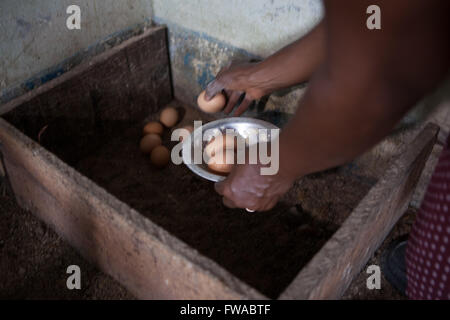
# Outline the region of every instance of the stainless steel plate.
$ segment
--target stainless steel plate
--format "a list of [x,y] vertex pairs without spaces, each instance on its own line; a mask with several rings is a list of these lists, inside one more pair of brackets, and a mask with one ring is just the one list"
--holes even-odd
[[[217,182],[225,179],[225,176],[216,174],[208,170],[208,166],[202,160],[202,164],[194,164],[194,144],[202,144],[202,150],[210,140],[219,130],[223,135],[227,129],[232,129],[245,139],[249,131],[256,129],[278,129],[278,127],[268,122],[259,119],[238,117],[233,117],[231,118],[227,118],[221,119],[204,124],[202,127],[196,129],[183,143],[191,148],[191,152],[183,153],[183,161],[191,171],[204,178],[211,181]],[[269,130],[267,138],[270,139],[270,132]]]

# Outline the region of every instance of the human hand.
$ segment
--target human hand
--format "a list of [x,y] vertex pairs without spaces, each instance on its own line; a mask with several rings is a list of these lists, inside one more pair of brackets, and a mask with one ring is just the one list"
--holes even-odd
[[222,90],[226,92],[227,104],[224,109],[224,113],[229,114],[237,103],[241,95],[245,94],[244,98],[236,110],[235,115],[238,116],[242,114],[249,106],[252,102],[270,93],[270,91],[263,86],[264,81],[259,81],[257,78],[258,63],[233,63],[221,70],[213,81],[209,83],[206,89],[205,99],[209,100]]
[[261,165],[257,164],[239,164],[234,166],[232,170],[225,180],[215,184],[215,189],[219,194],[223,196],[223,202],[225,206],[232,208],[245,208],[254,211],[267,211],[274,207],[278,201],[290,188],[296,179],[280,170],[274,175],[261,175],[260,171]]

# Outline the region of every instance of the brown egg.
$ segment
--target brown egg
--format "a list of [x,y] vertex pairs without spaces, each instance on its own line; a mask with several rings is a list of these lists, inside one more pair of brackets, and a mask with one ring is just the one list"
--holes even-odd
[[151,153],[150,159],[153,165],[157,167],[161,168],[167,165],[170,159],[170,153],[168,149],[164,146],[161,145],[154,148]]
[[164,129],[160,122],[154,121],[153,121],[146,124],[143,129],[143,133],[144,135],[152,133],[155,134],[162,135]]
[[220,111],[224,108],[226,101],[226,100],[223,94],[221,93],[216,94],[210,101],[205,100],[205,91],[202,91],[198,97],[197,102],[198,105],[201,110],[207,113],[215,113]]
[[214,138],[206,145],[205,149],[205,153],[210,157],[214,156],[215,153],[221,151],[225,149],[236,149],[237,147],[237,143],[236,136],[228,134],[229,135],[225,134]]
[[[189,133],[189,134],[193,132],[194,131],[194,127],[192,125],[188,125],[183,127],[182,128],[187,130]],[[182,141],[183,141],[183,139],[187,137],[187,135],[185,136],[180,136],[179,140]]]
[[163,110],[162,111],[160,115],[160,122],[166,126],[167,127],[173,127],[177,122],[179,117],[178,113],[176,109],[172,107],[168,107]]
[[234,164],[235,152],[230,150],[227,153],[226,150],[222,150],[224,151],[219,151],[215,153],[215,155],[211,157],[208,161],[208,168],[214,172],[222,174],[227,174],[231,171]]
[[140,143],[140,149],[143,153],[147,154],[151,152],[155,147],[161,145],[162,141],[159,135],[153,133],[145,135],[141,140]]

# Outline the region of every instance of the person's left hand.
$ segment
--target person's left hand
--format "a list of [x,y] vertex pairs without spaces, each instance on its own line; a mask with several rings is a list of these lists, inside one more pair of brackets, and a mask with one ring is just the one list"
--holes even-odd
[[295,179],[287,174],[279,170],[277,174],[273,175],[261,175],[260,171],[261,165],[255,164],[236,164],[233,169],[225,180],[215,184],[215,189],[219,194],[223,196],[223,202],[225,206],[232,208],[245,208],[254,211],[267,211],[274,207],[278,201],[291,187]]

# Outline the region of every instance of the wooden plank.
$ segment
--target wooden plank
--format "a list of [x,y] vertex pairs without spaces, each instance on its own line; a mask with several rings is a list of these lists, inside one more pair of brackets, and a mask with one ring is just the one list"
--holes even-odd
[[362,200],[342,226],[299,274],[284,292],[280,295],[279,299],[339,299],[351,282],[364,266],[405,211],[409,203],[423,168],[436,141],[439,127],[433,124],[428,124],[414,140],[406,146],[406,151],[400,155],[385,173],[379,181]]
[[80,174],[24,135],[2,119],[0,119],[0,138],[5,165],[14,192],[20,204],[36,214],[78,250],[84,256],[120,282],[139,298],[182,299],[265,299],[265,297],[237,279],[212,261],[202,256],[182,242],[175,238]]
[[146,31],[141,35],[134,37],[111,49],[81,64],[59,77],[0,107],[0,114],[10,111],[3,115],[5,119],[34,140],[38,140],[39,133],[45,128],[42,144],[48,147],[51,152],[64,156],[63,160],[70,164],[76,163],[82,157],[96,150],[104,141],[135,124],[140,122],[151,113],[157,113],[160,108],[172,100],[169,63],[165,28],[157,27]]
[[131,115],[122,113],[116,108],[128,104],[132,104],[135,117],[158,111],[159,106],[165,105],[171,101],[172,97],[165,27],[154,27],[145,31],[140,35],[133,37],[114,47],[84,62],[58,77],[27,93],[7,103],[0,106],[0,116],[18,107],[25,112],[31,104],[34,109],[27,112],[39,112],[39,106],[43,103],[48,109],[58,112],[64,112],[64,108],[71,110],[74,119],[85,114],[77,112],[77,108],[82,108],[83,99],[93,100],[104,112],[100,112],[109,120],[124,116],[128,121]]
[[261,299],[265,297],[241,282],[212,261],[204,257],[111,195],[36,143],[38,133],[44,127],[51,131],[47,136],[58,140],[45,144],[57,148],[67,148],[66,152],[54,152],[58,154],[70,154],[69,158],[75,162],[79,152],[88,152],[83,148],[85,139],[98,139],[99,143],[107,141],[104,136],[98,137],[98,131],[109,127],[116,135],[122,122],[128,128],[133,121],[140,122],[150,114],[155,113],[172,99],[165,27],[154,27],[83,63],[57,78],[0,107],[0,113],[17,128],[0,118],[0,131],[1,151],[8,176],[19,203],[36,214],[84,255],[123,284],[139,298],[228,299],[256,298]]

